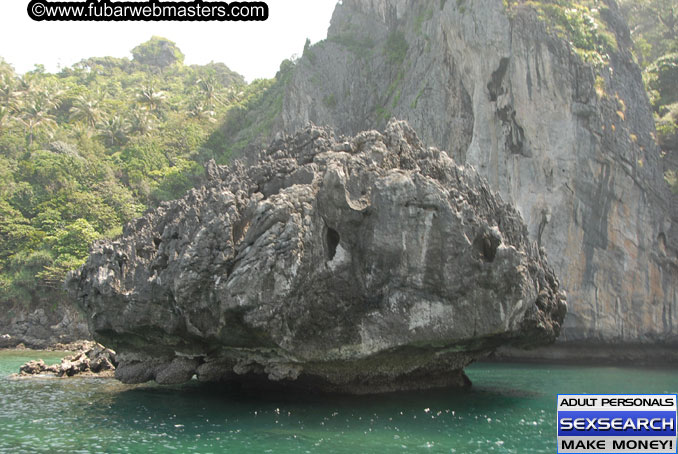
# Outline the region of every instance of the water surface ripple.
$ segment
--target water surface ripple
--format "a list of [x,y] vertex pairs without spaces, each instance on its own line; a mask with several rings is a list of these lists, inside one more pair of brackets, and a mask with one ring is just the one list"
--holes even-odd
[[475,384],[471,391],[451,390],[356,397],[303,394],[242,392],[194,383],[177,387],[163,387],[155,385],[127,386],[110,379],[32,379],[12,380],[7,377],[25,361],[39,357],[55,363],[60,355],[51,353],[1,352],[0,357],[0,453],[273,453],[277,454],[294,453],[555,453],[555,401],[557,393],[678,393],[678,370],[663,369],[480,363],[471,366],[467,373]]

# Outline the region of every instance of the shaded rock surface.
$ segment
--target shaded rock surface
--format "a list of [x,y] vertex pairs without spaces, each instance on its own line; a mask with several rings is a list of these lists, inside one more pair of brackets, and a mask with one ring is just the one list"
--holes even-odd
[[552,342],[558,334],[566,309],[565,297],[543,253],[529,237],[518,212],[500,199],[474,171],[460,167],[444,152],[424,148],[412,129],[403,122],[392,122],[383,134],[370,130],[349,138],[335,137],[330,130],[310,126],[294,136],[281,136],[264,151],[258,164],[247,168],[237,163],[227,169],[211,163],[206,167],[209,183],[127,225],[120,240],[95,243],[86,265],[69,277],[68,285],[85,311],[93,337],[118,351],[117,377],[128,384],[147,381],[178,384],[196,376],[207,381],[273,381],[333,391],[369,392],[468,384],[462,368],[501,345],[534,346]]
[[68,356],[62,360],[60,364],[50,365],[46,365],[43,360],[38,360],[30,361],[20,367],[19,376],[42,375],[54,375],[58,377],[89,376],[113,376],[117,361],[115,352],[101,345],[94,342],[86,342],[81,345],[81,349],[73,355]]
[[670,157],[662,159],[654,138],[654,122],[638,68],[632,59],[630,33],[614,1],[600,1],[600,10],[618,44],[598,69],[584,61],[567,41],[550,32],[527,2],[513,2],[509,12],[501,0],[450,1],[390,0],[343,0],[335,10],[327,39],[308,49],[297,64],[287,86],[278,128],[291,132],[310,121],[331,126],[341,134],[354,134],[366,128],[382,128],[389,116],[407,120],[427,144],[443,147],[461,164],[473,165],[489,184],[521,212],[531,238],[543,246],[568,295],[569,313],[559,340],[627,344],[648,343],[678,344],[678,197],[670,193],[662,175]]
[[48,296],[55,296],[54,300],[46,297],[44,301],[38,301],[29,306],[18,304],[6,308],[0,320],[0,348],[15,348],[21,345],[30,348],[39,349],[55,348],[58,344],[67,344],[83,339],[91,339],[87,324],[82,315],[73,303],[62,296],[57,298],[54,292],[48,292]]

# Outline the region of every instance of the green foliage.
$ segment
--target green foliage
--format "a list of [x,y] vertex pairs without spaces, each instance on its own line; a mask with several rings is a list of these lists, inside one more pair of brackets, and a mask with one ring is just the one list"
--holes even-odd
[[624,15],[628,22],[634,44],[634,52],[639,63],[644,68],[651,64],[664,55],[671,53],[678,52],[678,3],[674,0],[620,0],[619,4]]
[[317,57],[315,53],[311,47],[311,43],[310,39],[307,38],[305,44],[302,56],[303,57],[307,59],[312,63],[310,64],[315,64],[317,59]]
[[44,265],[35,275],[36,280],[45,286],[50,287],[55,289],[59,289],[68,272],[79,267],[85,262],[86,258],[79,258],[65,254],[66,255],[61,255],[55,260],[52,263]]
[[85,258],[88,253],[90,244],[94,241],[99,238],[99,234],[89,222],[85,219],[80,218],[61,229],[49,240],[54,243],[52,250],[59,256],[65,255],[78,258]]
[[5,260],[22,250],[30,250],[38,246],[44,236],[44,233],[33,227],[28,220],[19,211],[14,208],[5,200],[0,200],[0,260]]
[[603,98],[607,96],[606,88],[606,84],[605,80],[601,75],[597,75],[595,81],[594,86],[596,93],[599,98]]
[[285,90],[293,75],[296,64],[288,59],[281,63],[280,68],[274,79],[270,80],[255,80],[244,90],[240,99],[229,108],[219,129],[209,137],[205,145],[209,149],[215,150],[214,156],[217,162],[224,163],[234,156],[242,156],[248,150],[262,146],[271,139],[282,109]]
[[390,98],[395,94],[393,101],[393,107],[396,107],[400,99],[401,91],[400,85],[403,79],[405,74],[403,69],[399,70],[395,80],[390,84],[387,90],[386,95],[386,99]]
[[673,53],[661,57],[651,64],[644,72],[644,79],[652,104],[656,111],[662,113],[663,107],[678,102],[678,53]]
[[52,253],[48,251],[42,250],[35,251],[31,250],[22,250],[14,254],[7,260],[3,261],[3,267],[0,271],[0,302],[18,302],[26,304],[31,300],[33,295],[45,284],[37,275],[42,270],[53,265],[54,261]]
[[422,84],[415,98],[412,102],[410,106],[411,109],[416,109],[419,101],[420,99],[423,95],[427,87],[427,86],[422,80]]
[[667,170],[664,176],[665,180],[675,194],[678,194],[678,173],[674,170]]
[[617,49],[616,37],[603,19],[603,13],[606,8],[603,3],[596,0],[585,0],[578,2],[567,0],[553,0],[549,1],[528,1],[524,4],[535,9],[550,29],[569,41],[576,53],[585,61],[599,67],[605,65],[609,59],[609,54]]
[[352,33],[347,33],[329,38],[331,42],[338,44],[346,48],[355,55],[360,58],[368,57],[375,46],[375,43],[373,39],[369,37],[360,37],[359,35]]
[[407,41],[403,32],[397,31],[393,31],[389,36],[386,42],[384,52],[389,62],[394,65],[400,65],[405,59],[409,46]]
[[323,103],[326,107],[331,108],[332,108],[336,107],[337,103],[336,97],[335,96],[333,92],[332,94],[323,98]]
[[658,118],[656,122],[657,140],[662,149],[666,152],[676,152],[678,149],[678,102],[667,106],[662,106],[663,115]]
[[[662,149],[662,156],[678,152],[678,5],[675,0],[619,0],[620,8],[630,27],[636,61],[644,68],[643,77],[649,98],[655,112],[657,133],[657,140]],[[616,50],[617,42],[604,18],[610,15],[607,3],[599,0],[544,0],[540,1],[504,0],[505,7],[510,9],[518,5],[526,5],[535,9],[550,29],[569,41],[577,54],[583,59],[599,69],[608,63],[610,54]],[[674,192],[678,193],[678,169],[668,169],[663,178]],[[599,74],[596,78],[594,87],[599,98],[609,98],[604,78]],[[622,104],[617,112],[618,118],[625,119],[625,108]],[[636,135],[631,135],[631,140],[637,140]],[[638,160],[640,167],[644,161]],[[465,0],[458,0],[458,5]]]
[[392,114],[389,110],[384,107],[377,107],[376,112],[375,111],[378,121],[385,124],[388,120],[392,118]]
[[[629,25],[634,48],[634,54],[639,65],[644,68],[643,77],[650,101],[655,112],[657,141],[661,148],[661,158],[678,152],[678,2],[674,0],[619,0],[621,10]],[[665,171],[664,179],[674,193],[678,194],[678,169],[672,168]]]
[[151,196],[153,201],[157,202],[176,199],[180,197],[189,189],[197,184],[203,173],[203,167],[196,162],[183,159],[179,159],[172,167],[168,167],[155,171],[151,172],[149,176],[154,180]]
[[136,47],[131,51],[135,62],[143,65],[147,65],[154,68],[163,69],[175,64],[182,64],[184,60],[184,54],[178,48],[174,42],[164,38],[153,36],[150,40]]
[[422,27],[424,22],[432,19],[433,15],[433,8],[429,8],[424,10],[419,14],[415,20],[414,25],[415,32],[418,34],[422,34]]
[[[86,59],[56,74],[47,73],[41,68],[21,76],[0,59],[0,301],[28,304],[39,299],[44,288],[59,289],[66,273],[83,263],[91,244],[95,239],[120,235],[123,224],[164,200],[177,198],[202,179],[204,161],[219,156],[231,137],[214,140],[220,124],[254,97],[260,97],[268,83],[262,81],[246,86],[242,77],[221,63],[188,67],[183,65],[183,56],[173,43],[162,38],[154,38],[134,49],[134,60],[107,57]],[[276,99],[282,106],[282,93]]]
[[[678,39],[675,32],[677,24],[671,21],[678,20],[678,12],[675,3],[668,8],[665,2],[655,1],[653,2],[641,2],[652,11],[664,16],[655,20],[660,27],[665,29],[661,35],[656,35],[654,31],[643,27],[642,20],[637,26],[636,31],[633,35],[636,40],[636,49],[647,43],[648,47],[643,52],[641,63],[647,62],[648,57],[655,56],[659,52],[669,50],[674,51],[661,56],[647,66],[643,73],[643,77],[650,101],[655,112],[657,141],[662,150],[662,156],[678,153],[678,52]],[[678,194],[678,168],[666,169],[664,179],[674,193]],[[638,9],[635,7],[630,10],[638,14]]]

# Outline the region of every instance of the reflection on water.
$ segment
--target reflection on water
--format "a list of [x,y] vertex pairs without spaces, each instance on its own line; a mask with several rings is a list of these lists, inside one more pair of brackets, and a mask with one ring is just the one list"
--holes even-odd
[[0,438],[0,453],[32,452],[41,453],[221,453],[260,452],[283,453],[383,453],[387,452],[466,453],[553,453],[555,446],[555,399],[557,393],[665,393],[678,391],[678,371],[510,364],[475,364],[467,371],[474,383],[473,390],[452,390],[355,397],[304,394],[239,392],[212,385],[190,384],[178,387],[162,387],[154,385],[127,386],[110,379],[46,379],[12,380],[4,378],[29,358],[15,353],[1,353],[0,358]]

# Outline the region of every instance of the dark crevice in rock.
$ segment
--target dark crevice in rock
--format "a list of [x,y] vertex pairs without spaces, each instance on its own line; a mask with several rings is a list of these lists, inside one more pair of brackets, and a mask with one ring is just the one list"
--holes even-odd
[[508,66],[510,59],[505,57],[500,59],[500,63],[498,69],[493,72],[490,82],[488,82],[487,86],[489,94],[489,98],[491,102],[496,102],[500,95],[504,94],[504,90],[502,86],[503,80],[505,76]]
[[524,129],[516,122],[516,113],[512,106],[508,105],[496,111],[497,114],[502,123],[502,126],[505,139],[505,147],[513,154],[518,154],[527,157],[532,157],[526,149],[524,145],[525,141],[525,136]]
[[473,242],[473,246],[480,254],[483,260],[490,263],[494,261],[496,256],[497,249],[501,243],[501,239],[494,235],[488,232],[483,232],[476,236]]
[[327,253],[328,261],[332,261],[336,253],[337,246],[338,246],[340,241],[340,237],[339,233],[335,230],[327,226],[325,238],[326,242],[326,249]]

